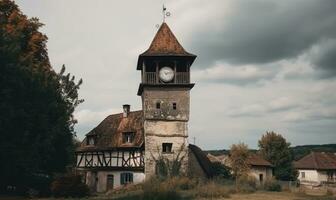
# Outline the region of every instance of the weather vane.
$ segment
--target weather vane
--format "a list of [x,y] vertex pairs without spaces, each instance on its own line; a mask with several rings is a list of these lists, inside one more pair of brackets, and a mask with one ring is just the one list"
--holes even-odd
[[170,16],[171,14],[171,13],[167,11],[167,9],[163,3],[162,15],[163,13],[163,22],[165,22],[165,18]]

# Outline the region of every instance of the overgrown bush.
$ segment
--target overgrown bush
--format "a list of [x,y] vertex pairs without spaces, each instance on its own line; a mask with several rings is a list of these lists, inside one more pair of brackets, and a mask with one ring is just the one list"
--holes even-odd
[[243,176],[238,179],[238,190],[237,192],[247,193],[251,193],[256,191],[257,189],[257,181],[255,177],[251,176]]
[[215,163],[211,163],[211,166],[212,174],[216,177],[228,179],[232,179],[233,177],[231,171],[232,170],[228,167],[223,165],[222,163],[218,162],[213,162]]
[[198,183],[195,179],[191,179],[187,177],[171,177],[173,178],[169,178],[162,182],[161,183],[163,188],[169,188],[173,190],[188,190],[192,189],[196,187]]
[[274,179],[269,179],[265,181],[264,185],[264,189],[268,191],[273,191],[278,192],[282,191],[281,184],[280,186],[279,182]]
[[198,189],[197,187],[196,190],[196,195],[197,197],[213,199],[214,198],[229,198],[230,196],[231,190],[228,188],[213,181],[211,181],[204,185],[199,185]]
[[89,189],[87,185],[81,181],[81,177],[78,175],[68,174],[59,177],[54,180],[51,185],[51,191],[53,196],[56,197],[82,197],[89,196]]
[[139,199],[148,200],[176,200],[183,199],[176,189],[177,185],[173,184],[170,182],[165,181],[161,181],[158,179],[150,179],[143,184],[143,196]]

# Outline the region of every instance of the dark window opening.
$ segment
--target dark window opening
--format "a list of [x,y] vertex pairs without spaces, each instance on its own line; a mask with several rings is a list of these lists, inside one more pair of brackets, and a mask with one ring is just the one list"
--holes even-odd
[[162,103],[158,102],[156,104],[156,109],[160,109],[161,108],[161,104]]
[[263,174],[259,174],[259,178],[260,182],[263,182]]
[[91,136],[88,136],[86,140],[86,144],[89,145],[95,145],[96,141],[95,142],[95,137]]
[[188,68],[187,64],[188,66],[187,62],[181,61],[179,61],[175,64],[177,64],[176,68],[176,72],[188,72]]
[[173,103],[173,109],[176,110],[177,108],[177,104],[175,103]]
[[304,178],[305,178],[305,172],[301,172],[301,177]]
[[172,143],[162,143],[162,152],[165,153],[171,153],[172,151]]
[[123,185],[130,183],[133,183],[133,173],[126,172],[128,173],[121,173],[120,178],[120,184]]
[[123,142],[124,143],[133,143],[135,134],[132,132],[126,132],[124,133],[123,134],[123,138],[122,136]]

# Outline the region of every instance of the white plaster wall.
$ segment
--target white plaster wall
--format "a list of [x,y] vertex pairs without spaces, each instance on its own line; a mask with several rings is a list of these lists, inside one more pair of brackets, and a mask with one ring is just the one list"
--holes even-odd
[[321,182],[324,181],[328,181],[328,178],[327,171],[317,171],[318,176],[318,180]]
[[260,179],[259,181],[259,175],[262,174],[263,174],[263,182],[267,180],[268,179],[272,178],[272,169],[267,167],[259,166],[252,166],[250,170],[250,175],[251,175],[256,178],[256,179],[259,183]]
[[[308,170],[300,169],[298,170],[299,174],[298,179],[302,184],[315,182],[318,183],[320,182],[319,177],[319,175],[317,171],[315,170]],[[302,175],[302,171],[303,172],[305,173],[305,177],[303,179]]]
[[[114,181],[113,185],[113,189],[115,189],[121,187],[123,186],[120,183],[120,177],[121,173],[130,172],[128,173],[133,173],[133,184],[138,184],[144,181],[145,177],[145,174],[142,172],[123,171],[98,171],[97,174],[98,180],[95,191],[96,190],[98,192],[106,192],[107,190],[107,176],[109,175],[113,175]],[[87,180],[87,184],[88,182],[92,183],[92,180]],[[88,178],[96,178],[91,176]]]

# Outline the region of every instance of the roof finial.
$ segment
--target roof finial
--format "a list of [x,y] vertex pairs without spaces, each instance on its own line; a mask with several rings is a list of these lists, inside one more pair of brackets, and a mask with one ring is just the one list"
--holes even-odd
[[165,18],[170,16],[172,14],[169,12],[167,12],[167,9],[163,3],[162,15],[163,13],[163,24],[165,22]]

